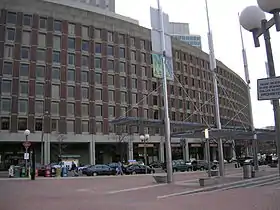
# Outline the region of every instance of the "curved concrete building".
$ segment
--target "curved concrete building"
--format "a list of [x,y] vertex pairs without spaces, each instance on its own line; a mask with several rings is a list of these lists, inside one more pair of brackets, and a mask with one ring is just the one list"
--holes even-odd
[[[1,0],[0,5],[0,76],[1,124],[0,141],[1,169],[10,164],[16,164],[22,162],[24,149],[22,144],[25,140],[24,131],[27,127],[31,132],[28,139],[36,150],[38,163],[43,152],[44,163],[55,162],[60,154],[65,158],[76,158],[82,163],[105,163],[118,160],[121,156],[126,159],[142,159],[143,147],[139,138],[140,127],[127,125],[124,130],[111,126],[109,120],[123,116],[152,119],[163,119],[161,81],[153,76],[151,60],[151,51],[150,30],[133,23],[130,19],[122,16],[105,14],[39,0]],[[170,106],[170,117],[172,121],[184,121],[192,123],[214,124],[214,106],[212,77],[209,68],[209,56],[197,48],[172,39],[175,81],[168,83],[168,90]],[[236,126],[248,126],[249,113],[246,107],[248,100],[246,85],[241,77],[228,68],[221,62],[217,60],[221,121],[223,125]],[[149,162],[164,159],[162,129],[149,127],[146,131],[150,134],[148,145]],[[186,148],[182,149],[179,139],[172,139],[173,157],[180,159],[183,153],[189,157],[202,158],[203,152],[200,139],[188,139]],[[230,144],[225,149],[225,156],[231,156]],[[122,133],[120,137],[116,132]],[[215,159],[215,146],[213,151]]]

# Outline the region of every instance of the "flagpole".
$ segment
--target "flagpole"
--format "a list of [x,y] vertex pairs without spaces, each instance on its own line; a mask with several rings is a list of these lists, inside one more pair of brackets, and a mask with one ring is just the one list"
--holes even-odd
[[160,2],[160,0],[157,0],[159,15],[160,26],[161,40],[162,57],[163,75],[163,84],[164,104],[164,118],[165,138],[166,158],[167,179],[167,183],[172,183],[173,181],[172,161],[171,142],[170,122],[169,115],[168,102],[167,83],[167,79],[165,61],[166,63],[166,51],[165,36],[163,18],[163,14]]
[[[242,53],[244,69],[246,84],[247,82],[247,92],[249,101],[248,102],[249,110],[250,114],[250,118],[251,130],[254,134],[253,137],[253,153],[254,169],[257,170],[258,170],[258,159],[257,155],[258,151],[257,137],[255,133],[255,130],[253,117],[252,104],[250,88],[250,79],[249,74],[247,57],[246,50],[244,45],[244,41],[243,36],[241,24],[239,22],[240,31],[240,35],[242,47]],[[246,148],[246,155],[248,155],[248,148]],[[239,12],[238,14],[238,21],[239,19]]]
[[[206,11],[208,28],[208,39],[209,51],[210,69],[213,75],[214,96],[215,100],[215,105],[216,123],[217,129],[221,130],[220,129],[222,128],[220,118],[219,100],[218,89],[217,81],[216,68],[216,61],[214,51],[214,47],[212,33],[210,25],[210,21],[208,8],[208,4],[207,0],[205,0]],[[221,177],[224,176],[224,164],[223,145],[222,140],[220,137],[218,140],[219,165],[219,172]]]

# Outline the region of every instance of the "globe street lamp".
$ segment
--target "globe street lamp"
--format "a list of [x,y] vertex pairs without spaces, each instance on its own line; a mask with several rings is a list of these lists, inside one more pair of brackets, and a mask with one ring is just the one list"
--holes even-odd
[[[255,47],[259,47],[260,45],[259,38],[262,34],[264,36],[269,72],[269,77],[272,78],[276,77],[273,56],[270,38],[270,34],[269,29],[275,25],[277,31],[280,31],[280,20],[279,16],[280,8],[280,0],[257,0],[259,6],[250,6],[244,9],[241,13],[239,19],[240,23],[244,29],[248,30],[248,31],[252,32],[254,41]],[[279,99],[274,99],[273,104],[275,124],[277,147],[278,157],[280,157],[280,127],[279,121],[280,123]],[[273,18],[267,21],[265,16],[265,12],[273,14]],[[280,158],[278,158],[278,162],[279,176],[280,174]]]
[[[28,137],[30,134],[30,130],[26,129],[24,132],[25,137],[25,141],[28,142]],[[25,157],[25,171],[27,171],[28,158],[26,157]],[[28,151],[28,147],[25,147],[25,156],[28,156],[27,155]]]
[[146,146],[147,146],[146,144],[149,138],[149,134],[144,134],[146,135],[140,135],[140,139],[142,143],[143,141],[144,145],[144,158],[145,170],[145,174],[147,174],[147,150]]

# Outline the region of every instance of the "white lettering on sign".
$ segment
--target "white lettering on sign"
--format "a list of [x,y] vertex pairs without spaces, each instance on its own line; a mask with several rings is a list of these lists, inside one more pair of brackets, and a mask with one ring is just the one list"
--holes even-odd
[[272,78],[268,78],[260,79],[257,81],[258,99],[259,100],[268,100],[279,99],[280,97],[280,77],[276,77]]

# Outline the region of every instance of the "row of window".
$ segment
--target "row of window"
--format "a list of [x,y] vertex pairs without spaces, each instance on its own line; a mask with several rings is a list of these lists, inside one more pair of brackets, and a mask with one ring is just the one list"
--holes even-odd
[[[89,38],[101,39],[102,30],[97,28],[94,29],[92,34],[89,30],[89,26],[82,26],[81,29],[81,37],[84,39],[91,39]],[[119,44],[126,44],[125,34],[119,34],[117,38],[115,37],[113,32],[108,31],[107,34],[107,41],[110,42],[114,43],[114,42],[118,41]],[[16,25],[17,23],[17,15],[16,13],[8,12],[6,22],[6,24],[11,25]],[[31,28],[32,26],[32,16],[30,15],[24,15],[23,20],[23,26],[27,28]],[[53,31],[55,32],[62,33],[62,22],[56,19],[53,23]],[[68,23],[68,35],[72,36],[76,36],[76,25],[72,23]],[[42,17],[40,17],[39,24],[39,29],[43,31],[47,30],[47,19]],[[136,45],[136,41],[134,37],[130,37],[130,43],[131,47]],[[145,49],[145,40],[140,40],[140,47],[141,49]],[[49,27],[48,32],[50,29]],[[93,36],[90,35],[93,34]]]

